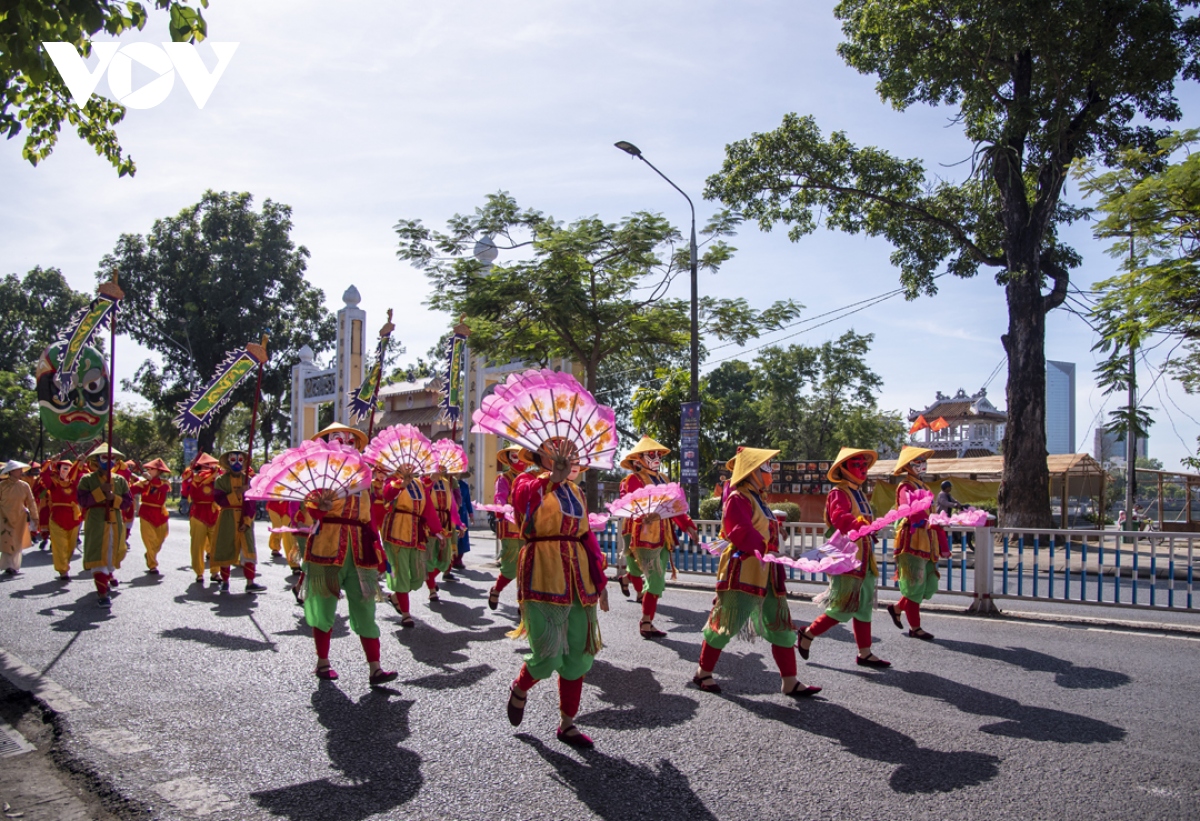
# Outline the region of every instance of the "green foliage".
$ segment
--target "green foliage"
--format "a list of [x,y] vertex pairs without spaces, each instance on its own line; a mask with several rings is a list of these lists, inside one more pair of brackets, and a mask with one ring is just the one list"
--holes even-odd
[[[688,398],[690,387],[690,370],[679,369],[671,371],[661,370],[656,373],[657,387],[640,386],[633,392],[631,417],[635,433],[631,440],[645,434],[673,449],[663,460],[664,470],[676,481],[679,479],[682,405]],[[719,416],[719,409],[701,392],[700,473],[702,484],[714,473],[712,463],[721,457],[715,442],[705,422]]]
[[154,411],[148,407],[133,405],[129,406],[119,405],[115,408],[114,431],[114,446],[129,458],[141,463],[160,457],[170,465],[177,466],[182,462],[182,445],[177,431],[171,423],[171,417]]
[[769,505],[772,511],[780,511],[786,513],[786,521],[791,522],[797,522],[801,521],[801,509],[796,503],[790,502],[771,502]]
[[[199,204],[183,209],[177,216],[156,220],[148,235],[122,235],[113,253],[103,258],[96,278],[107,279],[115,268],[126,293],[118,328],[162,357],[162,369],[147,359],[128,386],[146,398],[157,412],[174,416],[176,405],[197,385],[207,382],[227,353],[267,335],[269,360],[264,370],[259,422],[260,442],[270,442],[288,429],[288,399],[291,387],[291,367],[305,343],[317,353],[329,349],[335,337],[335,320],[324,307],[324,294],[305,280],[307,249],[291,242],[291,207],[267,199],[258,213],[253,210],[251,194],[207,191]],[[239,387],[213,424],[200,433],[200,448],[210,450],[215,429],[235,404],[251,405],[256,382],[252,376]]]
[[[148,15],[144,4],[130,0],[76,0],[54,3],[37,0],[13,0],[0,6],[0,132],[10,139],[27,129],[22,156],[35,166],[53,152],[62,124],[69,123],[83,140],[117,169],[120,176],[135,174],[136,167],[129,155],[123,155],[114,127],[125,117],[125,107],[94,94],[83,107],[77,105],[41,44],[56,41],[72,43],[85,57],[91,54],[92,37],[101,32],[114,36],[145,28]],[[207,25],[198,8],[173,0],[153,0],[153,9],[169,9],[169,32],[174,42],[198,42],[207,36]],[[199,5],[206,8],[209,0],[199,0]]]
[[0,457],[5,461],[15,457],[27,462],[35,458],[39,435],[38,414],[35,393],[24,382],[21,374],[0,369]]
[[721,499],[716,497],[710,497],[701,500],[699,507],[699,519],[709,521],[719,521],[722,515],[721,504]]
[[32,390],[32,379],[38,359],[45,347],[55,340],[77,310],[87,305],[91,296],[72,290],[57,268],[42,268],[38,266],[31,270],[22,279],[11,273],[0,280],[0,371],[9,371],[28,378],[28,384]]

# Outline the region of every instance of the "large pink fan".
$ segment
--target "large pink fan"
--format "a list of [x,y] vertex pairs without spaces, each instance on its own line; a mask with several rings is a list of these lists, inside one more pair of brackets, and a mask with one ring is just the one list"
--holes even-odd
[[845,535],[852,541],[854,541],[875,533],[903,518],[928,510],[933,503],[933,493],[923,490],[916,490],[911,494],[909,502],[891,510],[883,516]]
[[253,478],[246,493],[247,499],[290,501],[302,502],[317,495],[333,498],[344,498],[369,488],[372,478],[371,467],[354,447],[334,442],[306,441],[298,447],[285,450],[265,465],[258,475]]
[[513,511],[513,506],[509,504],[479,504],[474,506],[480,510],[493,513],[504,518],[511,523],[515,523],[515,519]]
[[928,520],[929,524],[938,526],[977,527],[986,526],[989,515],[987,511],[974,508],[969,508],[949,517],[943,513],[933,513]]
[[439,465],[443,472],[453,475],[461,473],[468,470],[466,454],[460,445],[448,439],[442,439],[432,444],[432,454],[435,465]]
[[[857,557],[858,545],[836,531],[830,541],[795,558],[778,553],[763,554],[755,550],[753,555],[765,563],[775,563],[807,573],[821,573],[829,575],[838,575],[857,569],[862,563]],[[720,556],[731,544],[723,538],[703,545],[709,553]]]
[[434,456],[433,447],[428,438],[417,428],[411,425],[394,425],[380,431],[372,440],[365,450],[363,455],[368,460],[391,474],[404,473],[415,475],[422,475],[432,472],[434,467]]
[[659,485],[647,485],[627,494],[608,504],[607,508],[613,517],[639,519],[653,513],[664,519],[688,513],[688,500],[685,490],[677,483],[667,483]]
[[563,456],[583,467],[612,469],[618,445],[614,411],[601,404],[569,374],[547,370],[531,370],[512,375],[489,396],[484,398],[480,408],[474,412],[472,432],[494,433],[533,451],[541,450]]
[[589,526],[594,531],[602,531],[606,526],[610,516],[606,514],[593,513],[589,513]]

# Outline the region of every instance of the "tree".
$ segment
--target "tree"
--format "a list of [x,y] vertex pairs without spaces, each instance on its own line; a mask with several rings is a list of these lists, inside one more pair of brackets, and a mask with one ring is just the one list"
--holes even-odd
[[170,465],[179,465],[182,460],[182,447],[178,433],[169,419],[147,407],[134,405],[114,407],[114,446],[127,457],[141,463],[160,457]]
[[[135,174],[136,167],[129,155],[124,156],[114,128],[125,116],[125,106],[94,94],[83,107],[74,102],[69,90],[42,47],[42,42],[70,42],[86,57],[91,54],[92,37],[101,31],[113,36],[144,28],[148,14],[143,3],[118,0],[74,0],[69,3],[51,3],[34,0],[14,0],[0,10],[0,131],[10,139],[28,129],[21,155],[34,166],[51,154],[63,123],[69,123],[83,140],[117,169],[120,176]],[[154,0],[153,9],[169,9],[169,33],[174,42],[197,42],[205,38],[208,29],[199,9],[173,0]],[[208,0],[199,0],[200,5],[207,8]]]
[[758,411],[756,400],[755,371],[750,363],[737,359],[724,362],[705,375],[701,387],[702,399],[714,407],[713,411],[705,414],[703,430],[708,431],[714,439],[718,459],[725,454],[732,456],[738,446],[750,446],[768,441],[768,431]]
[[[266,443],[287,423],[284,414],[291,385],[291,367],[305,343],[318,353],[329,348],[335,337],[335,320],[324,307],[324,294],[305,280],[307,249],[291,242],[291,207],[267,199],[259,212],[253,211],[251,194],[207,191],[199,203],[182,210],[177,216],[157,220],[147,235],[126,234],[120,238],[113,253],[103,258],[96,278],[107,279],[115,268],[126,293],[117,328],[162,357],[162,367],[148,360],[137,370],[132,385],[157,411],[174,415],[177,405],[196,386],[209,380],[226,354],[268,334],[269,360],[264,370],[263,396],[271,399],[260,408],[260,423]],[[235,391],[232,401],[198,437],[201,450],[211,450],[217,428],[235,403],[251,404],[254,388],[253,376]]]
[[1045,315],[1063,302],[1078,254],[1058,241],[1056,227],[1080,215],[1061,199],[1069,168],[1079,158],[1110,157],[1122,145],[1150,143],[1157,132],[1132,125],[1138,115],[1152,122],[1179,120],[1180,112],[1173,94],[1177,76],[1196,79],[1200,21],[1185,14],[1196,0],[1038,0],[844,0],[834,8],[847,38],[837,52],[859,72],[876,75],[879,96],[901,111],[916,103],[955,106],[955,121],[976,146],[972,176],[957,185],[927,174],[920,160],[901,160],[876,147],[857,148],[839,131],[824,139],[812,118],[789,114],[779,129],[728,145],[722,171],[710,178],[705,194],[740,210],[766,230],[782,222],[794,241],[814,230],[820,218],[831,228],[886,238],[896,249],[891,258],[911,296],[936,293],[935,276],[941,267],[960,277],[974,276],[982,266],[993,270],[1006,295],[1009,323],[1002,340],[1008,356],[1008,414],[999,505],[1007,526],[1051,526],[1045,440]]
[[[566,225],[533,210],[522,210],[506,192],[491,195],[473,215],[452,217],[445,233],[430,231],[417,220],[402,220],[395,226],[401,242],[396,256],[425,271],[434,288],[427,305],[466,318],[472,350],[498,360],[547,364],[552,358],[567,357],[582,369],[586,389],[597,393],[602,362],[615,354],[644,362],[663,358],[689,345],[689,303],[665,296],[671,283],[688,265],[688,250],[676,228],[659,215],[641,211],[612,224],[591,216]],[[780,302],[759,313],[745,301],[705,298],[699,306],[707,333],[741,342],[795,318],[800,308],[792,301]],[[733,221],[722,212],[705,227],[706,243],[699,267],[715,272],[734,250],[720,238],[732,234]],[[490,266],[468,254],[483,243],[524,254],[525,258]],[[595,485],[589,481],[589,504],[595,505]]]

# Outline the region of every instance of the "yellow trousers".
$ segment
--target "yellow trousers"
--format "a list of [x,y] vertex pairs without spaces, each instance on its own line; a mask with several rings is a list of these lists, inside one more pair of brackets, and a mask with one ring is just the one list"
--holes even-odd
[[[301,567],[301,560],[298,543],[294,533],[270,533],[269,546],[272,554],[283,552],[290,567],[294,569]],[[268,514],[273,528],[292,526],[292,518],[268,509]]]
[[170,523],[166,522],[158,526],[153,525],[144,519],[140,519],[140,530],[145,552],[147,570],[156,570],[158,566],[157,556],[168,533]]
[[51,520],[49,527],[51,552],[54,569],[60,575],[69,575],[70,561],[74,553],[80,528],[77,526],[69,530],[63,528]]
[[212,543],[216,530],[215,526],[210,527],[193,517],[190,521],[191,553],[191,565],[196,577],[203,577],[206,564],[211,568],[211,561]]

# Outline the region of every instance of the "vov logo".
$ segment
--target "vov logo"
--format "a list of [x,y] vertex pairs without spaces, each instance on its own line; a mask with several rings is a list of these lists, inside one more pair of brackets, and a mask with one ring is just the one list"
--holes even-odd
[[[109,89],[118,102],[131,109],[150,109],[165,100],[172,90],[176,73],[180,76],[198,108],[203,109],[240,43],[234,42],[209,42],[217,58],[217,66],[210,73],[192,43],[162,42],[162,48],[146,42],[134,42],[123,45],[111,42],[92,43],[92,53],[99,59],[95,69],[89,70],[83,58],[72,43],[43,41],[43,45],[68,88],[77,105],[84,106],[97,86],[102,75],[107,71]],[[134,61],[159,75],[135,91],[132,87]]]

